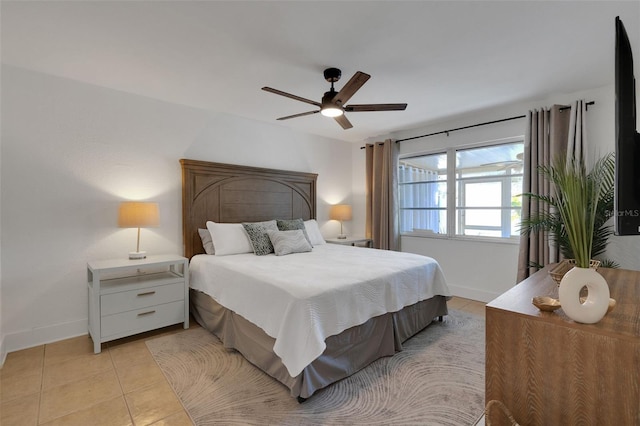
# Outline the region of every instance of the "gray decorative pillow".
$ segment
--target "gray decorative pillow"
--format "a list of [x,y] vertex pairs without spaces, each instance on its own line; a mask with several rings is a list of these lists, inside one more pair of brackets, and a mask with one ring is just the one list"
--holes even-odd
[[311,246],[311,241],[307,233],[304,223],[303,219],[299,218],[298,219],[282,220],[277,220],[277,224],[278,230],[282,231],[295,230],[302,230],[305,237]]
[[248,223],[242,224],[250,240],[253,250],[256,255],[266,255],[274,252],[273,246],[267,233],[268,230],[274,231],[278,231],[277,225],[275,220],[262,222]]
[[202,242],[203,247],[206,253],[206,254],[213,255],[215,254],[215,251],[211,235],[208,229],[204,229],[200,228],[199,227],[198,232]]
[[280,256],[295,253],[312,252],[312,246],[305,237],[302,230],[290,230],[286,231],[266,231],[273,245],[276,256]]

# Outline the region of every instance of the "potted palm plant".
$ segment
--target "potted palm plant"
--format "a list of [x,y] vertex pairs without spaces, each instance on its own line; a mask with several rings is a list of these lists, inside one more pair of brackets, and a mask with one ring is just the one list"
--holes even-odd
[[[588,179],[599,185],[599,192],[595,209],[589,211],[593,216],[593,230],[591,240],[591,246],[590,259],[598,259],[603,267],[619,267],[615,261],[601,258],[606,249],[609,236],[613,234],[612,227],[607,223],[613,210],[614,190],[615,162],[613,154],[609,153],[596,163],[589,173],[584,169],[584,165],[578,164],[573,165],[581,168],[576,177],[584,181]],[[545,231],[550,232],[550,237],[564,258],[569,259],[575,259],[576,257],[571,246],[563,219],[560,213],[559,204],[562,200],[557,195],[547,196],[531,193],[522,194],[543,204],[546,208],[528,218],[522,220],[520,230],[523,235]],[[566,159],[562,156],[550,167],[540,167],[540,172],[558,188],[563,185],[557,181],[562,180],[566,170]],[[545,265],[532,264],[533,267],[541,268]]]
[[[581,159],[558,157],[551,166],[540,168],[540,172],[555,186],[555,196],[546,198],[555,209],[562,223],[561,229],[555,231],[565,232],[567,244],[575,260],[575,267],[567,272],[561,280],[559,290],[560,303],[567,316],[576,321],[586,323],[598,322],[606,313],[609,302],[609,288],[603,277],[590,267],[598,206],[604,187],[605,193],[610,180],[607,172],[614,157],[610,154],[597,161],[588,173],[585,162]],[[580,291],[587,286],[588,295],[584,303],[580,299]]]

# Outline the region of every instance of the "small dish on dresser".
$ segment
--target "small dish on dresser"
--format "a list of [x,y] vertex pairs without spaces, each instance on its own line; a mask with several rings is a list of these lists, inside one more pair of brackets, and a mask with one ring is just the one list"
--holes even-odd
[[[607,312],[606,310],[606,314],[610,313],[615,307],[616,305],[616,300],[612,298],[609,298],[609,302]],[[580,297],[580,302],[583,303],[585,302],[587,298],[585,297]]]
[[542,311],[553,311],[561,307],[559,300],[546,296],[537,296],[532,298],[532,304]]

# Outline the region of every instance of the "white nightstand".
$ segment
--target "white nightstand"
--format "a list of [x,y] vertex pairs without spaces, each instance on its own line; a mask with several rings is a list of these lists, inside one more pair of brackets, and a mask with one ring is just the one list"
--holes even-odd
[[367,238],[361,237],[348,237],[345,239],[331,238],[325,239],[327,243],[346,245],[354,246],[358,246],[372,248],[373,244],[372,240]]
[[89,333],[94,343],[94,353],[101,353],[101,343],[174,324],[183,322],[185,330],[189,327],[188,268],[188,259],[175,255],[158,255],[136,260],[120,259],[92,261],[87,264],[89,301]]

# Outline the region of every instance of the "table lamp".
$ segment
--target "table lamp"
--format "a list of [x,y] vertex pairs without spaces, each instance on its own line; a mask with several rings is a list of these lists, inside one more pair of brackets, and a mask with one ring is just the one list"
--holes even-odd
[[142,259],[146,258],[146,251],[140,251],[140,228],[147,227],[159,227],[159,209],[157,203],[149,202],[122,202],[119,209],[118,226],[122,228],[138,228],[136,252],[129,252],[129,259]]
[[347,236],[343,233],[343,221],[347,221],[352,219],[352,209],[350,205],[342,204],[338,204],[340,205],[335,205],[331,206],[330,213],[330,220],[336,220],[340,221],[341,229],[340,233],[337,238],[340,239],[346,239]]

